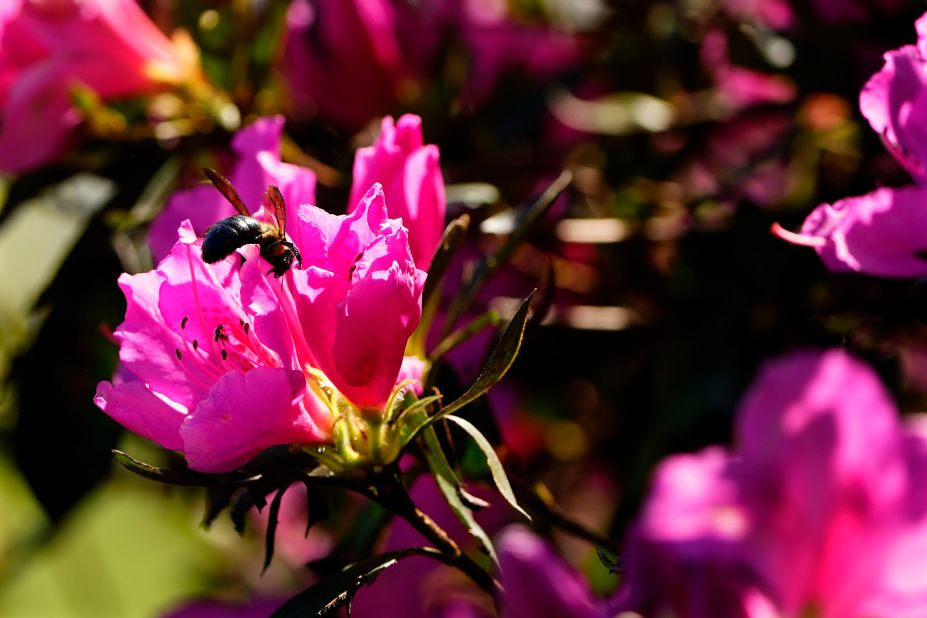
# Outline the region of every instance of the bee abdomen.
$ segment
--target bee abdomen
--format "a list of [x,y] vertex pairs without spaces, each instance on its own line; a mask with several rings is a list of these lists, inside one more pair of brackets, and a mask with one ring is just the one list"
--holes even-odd
[[202,246],[202,255],[204,263],[214,263],[224,258],[240,247],[249,244],[260,242],[262,227],[258,221],[250,217],[242,215],[236,215],[219,221],[206,230]]

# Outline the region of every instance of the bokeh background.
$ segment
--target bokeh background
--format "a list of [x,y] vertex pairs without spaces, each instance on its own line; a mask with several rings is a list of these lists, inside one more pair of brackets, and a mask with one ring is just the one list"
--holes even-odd
[[[236,124],[270,112],[288,114],[285,159],[312,167],[319,177],[319,206],[340,213],[347,198],[354,150],[373,141],[380,115],[410,112],[422,115],[426,142],[439,145],[451,216],[469,211],[475,222],[457,270],[502,244],[528,203],[565,168],[575,180],[482,293],[478,302],[510,317],[519,299],[553,272],[553,301],[546,321],[530,326],[521,356],[505,381],[468,414],[496,443],[515,484],[543,497],[617,553],[655,466],[666,455],[729,442],[735,405],[763,359],[802,346],[841,346],[874,364],[906,412],[923,411],[927,386],[927,288],[921,283],[829,274],[811,250],[787,244],[768,232],[774,222],[794,230],[815,205],[908,180],[856,109],[859,89],[881,65],[881,53],[915,41],[913,22],[927,7],[923,1],[751,0],[520,0],[466,3],[474,19],[400,34],[432,50],[403,88],[381,98],[358,69],[333,52],[312,71],[332,71],[333,93],[370,103],[347,120],[322,103],[301,100],[298,63],[286,50],[286,29],[317,52],[325,41],[321,23],[291,14],[326,2],[149,0],[140,4],[164,32],[185,27],[199,47],[207,79],[221,95],[227,127],[187,105],[154,121],[133,102],[113,104],[124,118],[161,127],[142,137],[78,131],[77,146],[51,164],[0,181],[0,616],[160,616],[202,596],[236,600],[292,594],[305,580],[299,560],[321,557],[354,518],[379,519],[336,497],[336,520],[322,526],[308,554],[277,560],[262,578],[260,520],[240,539],[226,517],[204,529],[202,493],[145,482],[114,465],[110,450],[117,447],[148,461],[171,464],[170,456],[124,432],[92,404],[95,387],[115,370],[116,349],[106,336],[121,322],[125,306],[115,277],[152,267],[144,233],[172,190],[197,183],[199,165],[221,158]],[[538,525],[602,595],[618,586],[589,543],[542,519]],[[465,353],[440,377],[446,393],[460,388],[481,361],[480,350]],[[485,473],[471,460],[472,477]],[[185,103],[161,98],[161,107]]]

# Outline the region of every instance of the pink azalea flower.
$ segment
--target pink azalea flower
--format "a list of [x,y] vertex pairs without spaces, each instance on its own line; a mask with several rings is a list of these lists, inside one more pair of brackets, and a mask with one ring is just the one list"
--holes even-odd
[[692,617],[764,617],[815,615],[824,618],[923,616],[927,608],[924,542],[927,538],[927,505],[920,492],[927,466],[927,442],[922,431],[903,428],[889,395],[869,368],[840,351],[794,353],[767,365],[743,401],[737,423],[737,448],[733,453],[715,446],[696,454],[671,457],[658,468],[649,497],[631,535],[626,554],[626,582],[615,608]]
[[927,192],[927,155],[925,125],[927,114],[927,14],[916,22],[919,39],[917,46],[910,45],[886,54],[884,68],[869,80],[860,96],[861,111],[898,161],[912,174],[918,185],[899,189],[881,188],[869,194],[819,206],[807,218],[798,235],[774,225],[773,232],[790,242],[815,248],[830,270],[859,272],[886,277],[915,277],[927,274],[927,261],[919,256],[927,247],[922,240],[925,190]]
[[0,170],[16,173],[29,170],[51,161],[63,152],[71,132],[80,123],[80,115],[71,102],[71,89],[78,85],[88,88],[106,100],[144,95],[184,81],[198,74],[196,51],[189,40],[177,37],[172,42],[158,30],[134,0],[6,0],[0,10],[0,111],[2,118],[0,133]]
[[[255,245],[248,245],[216,264],[203,264],[201,242],[187,221],[181,224],[179,241],[154,272],[120,278],[129,304],[125,321],[116,331],[123,373],[112,383],[100,383],[95,402],[109,415],[133,431],[170,449],[182,451],[193,469],[214,473],[234,469],[272,445],[326,442],[331,439],[332,413],[317,394],[316,370],[321,370],[333,387],[357,407],[383,408],[399,377],[406,341],[419,322],[425,273],[414,267],[404,229],[397,220],[388,219],[382,188],[374,184],[352,215],[334,216],[306,203],[297,207],[293,239],[302,251],[303,263],[280,278],[270,278]],[[254,217],[265,220],[268,215],[260,210]]]
[[555,553],[549,545],[526,528],[519,526],[512,526],[503,531],[497,539],[501,577],[505,591],[501,597],[501,618],[604,618],[606,614],[592,595],[587,583]]
[[860,272],[883,277],[918,277],[927,275],[927,259],[922,254],[927,248],[927,223],[925,219],[927,199],[927,187],[911,186],[897,189],[881,188],[867,195],[847,198],[817,207],[806,219],[798,235],[776,227],[773,231],[788,242],[813,248],[832,272]]
[[380,134],[374,145],[357,151],[354,164],[354,175],[349,204],[352,209],[359,204],[364,193],[373,182],[381,183],[387,196],[391,216],[400,218],[410,231],[410,245],[415,263],[422,267],[428,266],[441,239],[445,225],[445,203],[444,182],[439,165],[439,152],[435,145],[423,145],[421,120],[418,116],[404,115],[395,122],[390,116],[383,119]]
[[322,442],[330,438],[331,414],[309,387],[300,357],[294,353],[304,333],[290,331],[277,304],[274,323],[252,307],[262,293],[272,296],[271,286],[281,287],[280,283],[266,280],[265,269],[252,245],[245,252],[249,258],[242,266],[238,256],[208,266],[201,261],[201,241],[185,222],[178,242],[156,270],[136,275],[122,275],[119,280],[128,302],[126,319],[114,332],[120,347],[121,370],[114,382],[100,382],[95,400],[98,406],[128,429],[171,450],[182,451],[192,469],[208,472],[228,471],[242,465],[268,447],[280,444]]
[[337,217],[308,205],[300,206],[300,219],[304,225],[302,251],[304,270],[293,270],[294,303],[299,322],[313,333],[305,342],[313,357],[313,366],[321,370],[340,392],[358,407],[383,408],[394,387],[402,365],[405,345],[421,318],[421,296],[426,274],[415,266],[409,247],[407,231],[397,219],[387,219],[387,208],[382,186],[374,184],[351,214]]
[[391,2],[383,0],[295,0],[288,9],[283,58],[280,68],[289,87],[297,115],[318,116],[346,130],[357,131],[372,118],[389,112],[414,87],[415,75],[414,65],[403,55],[397,30],[397,11]]

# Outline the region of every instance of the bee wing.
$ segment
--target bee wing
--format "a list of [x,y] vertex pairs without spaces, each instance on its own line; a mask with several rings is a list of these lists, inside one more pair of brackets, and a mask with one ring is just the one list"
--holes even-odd
[[230,181],[216,171],[204,166],[203,171],[207,177],[217,189],[236,210],[239,214],[250,217],[250,213],[237,191]]
[[281,236],[285,235],[286,217],[286,208],[284,199],[279,189],[273,185],[268,185],[267,189],[264,194],[263,199],[265,208],[273,213],[277,227],[281,231]]

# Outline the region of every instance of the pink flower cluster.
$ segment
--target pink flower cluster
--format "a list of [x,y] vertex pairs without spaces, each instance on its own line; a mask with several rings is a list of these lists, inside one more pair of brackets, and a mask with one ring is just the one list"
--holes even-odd
[[416,3],[393,0],[294,0],[287,14],[287,30],[280,70],[289,88],[295,115],[321,118],[343,129],[356,131],[373,118],[414,102],[422,93],[423,83],[441,59],[440,53],[447,42],[440,35],[453,32],[466,49],[469,68],[464,98],[468,104],[481,105],[506,74],[519,74],[529,79],[548,77],[574,64],[581,57],[581,46],[574,36],[537,25],[518,24],[512,17],[506,0],[442,0],[438,2]]
[[71,131],[82,121],[72,102],[72,90],[76,85],[88,88],[105,100],[149,94],[170,85],[179,84],[198,72],[196,51],[191,42],[177,36],[173,42],[160,32],[134,0],[3,0],[0,12],[0,170],[16,173],[30,170],[53,160],[64,151]]
[[[302,254],[302,266],[290,269],[282,279],[268,278],[256,245],[246,245],[218,264],[203,264],[200,235],[209,224],[234,212],[210,185],[177,194],[151,232],[155,254],[165,256],[154,271],[119,278],[129,304],[125,320],[114,333],[120,345],[121,370],[114,381],[99,384],[96,403],[108,414],[134,432],[185,455],[192,469],[208,472],[228,471],[245,463],[262,450],[274,445],[324,442],[330,440],[333,417],[320,395],[314,373],[319,371],[355,407],[383,409],[402,374],[405,343],[419,323],[425,272],[416,266],[408,235],[426,258],[434,252],[444,217],[443,187],[435,148],[422,145],[419,118],[384,119],[381,140],[358,156],[358,178],[366,187],[347,215],[333,216],[314,206],[314,178],[310,171],[280,162],[281,118],[262,119],[239,133],[232,144],[240,157],[231,175],[247,204],[260,204],[259,197],[267,184],[278,184],[287,202],[287,232]],[[269,222],[269,214],[261,208],[253,216]]]
[[857,272],[886,277],[918,277],[927,274],[927,261],[923,253],[927,248],[927,119],[927,14],[917,21],[918,43],[885,53],[885,65],[863,88],[860,98],[861,111],[895,158],[914,177],[915,185],[898,188],[882,187],[866,195],[848,198],[819,206],[806,219],[798,235],[774,227],[779,235],[793,243],[813,247],[830,270],[838,272]]
[[797,353],[769,363],[746,396],[738,415],[736,451],[713,447],[696,454],[673,456],[659,467],[641,517],[633,529],[625,557],[626,581],[614,609],[691,618],[805,616],[841,618],[924,616],[927,603],[927,505],[923,491],[927,462],[927,434],[923,417],[903,426],[887,391],[869,368],[840,351]]

